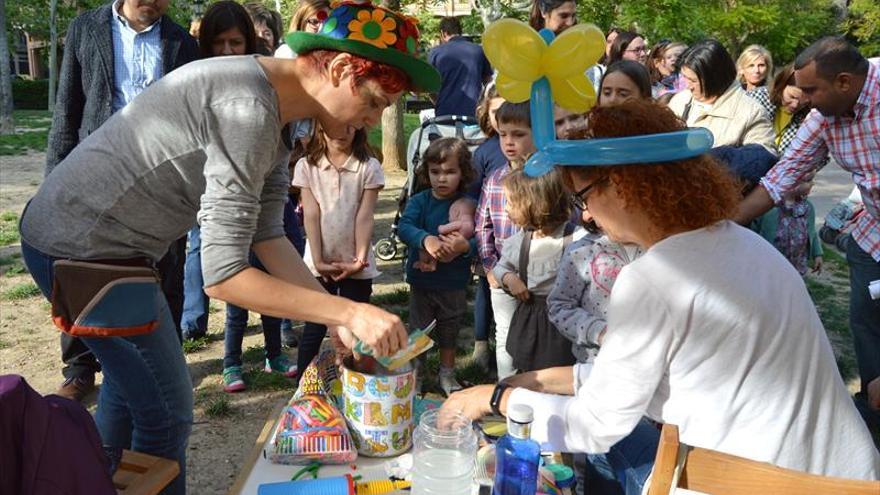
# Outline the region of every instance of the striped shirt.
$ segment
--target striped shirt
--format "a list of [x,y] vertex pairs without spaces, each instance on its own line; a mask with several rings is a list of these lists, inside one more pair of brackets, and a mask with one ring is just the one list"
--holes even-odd
[[840,166],[851,173],[854,182],[861,192],[867,214],[862,216],[857,222],[852,235],[857,244],[880,263],[880,64],[877,59],[872,59],[863,88],[853,108],[854,116],[824,116],[815,110],[805,119],[793,141],[781,159],[762,180],[762,184],[777,204],[783,202],[783,195],[794,188],[829,153]]
[[148,86],[161,78],[163,74],[162,53],[162,43],[160,29],[161,20],[157,21],[139,33],[130,27],[128,21],[120,12],[122,0],[116,0],[113,5],[113,19],[112,26],[114,85],[112,104],[113,112],[117,111],[129,103]]
[[483,183],[480,200],[475,217],[477,246],[481,262],[486,272],[491,271],[500,258],[502,241],[520,230],[508,217],[505,207],[506,202],[501,180],[511,171],[510,165],[494,169],[487,177]]

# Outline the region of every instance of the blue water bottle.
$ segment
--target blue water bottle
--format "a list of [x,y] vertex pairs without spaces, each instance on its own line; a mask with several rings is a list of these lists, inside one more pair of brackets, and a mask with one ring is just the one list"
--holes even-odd
[[518,404],[508,408],[507,415],[507,426],[508,432],[496,443],[496,468],[493,494],[498,495],[535,495],[537,488],[537,478],[540,459],[540,445],[535,441],[530,439],[531,424],[534,420],[532,407]]

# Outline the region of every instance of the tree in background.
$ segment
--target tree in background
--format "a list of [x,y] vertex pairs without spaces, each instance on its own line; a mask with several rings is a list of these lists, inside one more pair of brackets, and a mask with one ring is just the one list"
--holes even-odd
[[843,22],[847,32],[858,41],[862,54],[867,57],[875,57],[880,56],[880,4],[875,0],[852,0],[849,6],[849,17]]
[[5,0],[0,0],[0,134],[10,134],[14,132],[14,123],[12,113],[13,102],[11,80],[10,60],[8,42],[6,22],[6,9]]

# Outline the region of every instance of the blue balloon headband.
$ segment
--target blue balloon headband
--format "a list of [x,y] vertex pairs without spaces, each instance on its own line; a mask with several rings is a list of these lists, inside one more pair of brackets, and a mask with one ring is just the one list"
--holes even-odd
[[585,74],[604,52],[605,38],[601,31],[589,24],[577,25],[565,31],[557,39],[552,31],[543,28],[539,34],[526,24],[514,19],[502,19],[490,25],[483,35],[483,47],[488,60],[499,71],[496,83],[499,94],[507,100],[516,103],[530,101],[532,136],[538,151],[526,161],[525,174],[534,177],[545,174],[556,166],[602,166],[665,162],[686,159],[706,153],[713,146],[713,135],[701,127],[667,133],[611,138],[576,140],[556,140],[553,112],[554,101],[567,110],[580,113],[588,111],[596,101],[595,91]]

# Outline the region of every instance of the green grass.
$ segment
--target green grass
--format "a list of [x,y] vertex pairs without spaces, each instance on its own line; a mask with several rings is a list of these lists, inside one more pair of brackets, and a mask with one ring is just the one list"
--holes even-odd
[[12,113],[16,128],[25,128],[19,132],[8,135],[0,135],[0,156],[11,156],[23,154],[29,151],[45,151],[47,143],[52,114],[48,111],[34,110],[17,110]]
[[245,350],[242,354],[242,362],[246,364],[258,364],[263,365],[265,358],[265,348],[261,345],[256,346],[252,346]]
[[848,275],[848,265],[844,255],[839,252],[836,247],[823,242],[823,259],[828,268],[836,272],[840,272],[844,275]]
[[248,390],[260,391],[273,390],[287,390],[294,391],[294,382],[292,379],[285,377],[279,373],[268,373],[264,372],[262,366],[247,369],[243,371],[243,377]]
[[0,340],[0,349],[3,349],[11,347],[11,344],[4,340]]
[[38,287],[33,282],[23,282],[25,283],[20,283],[13,286],[3,292],[3,299],[12,301],[15,300],[20,300],[40,295],[41,293]]
[[205,409],[206,416],[214,418],[222,418],[230,416],[234,410],[229,401],[226,397],[221,396],[211,399]]
[[18,214],[10,211],[4,211],[0,216],[0,246],[4,246],[16,243],[20,241],[20,237],[18,227]]
[[198,352],[208,347],[210,340],[208,336],[203,336],[197,339],[185,340],[183,341],[182,346],[183,352],[187,354],[192,353]]
[[17,253],[10,256],[0,258],[0,270],[2,270],[4,275],[8,277],[25,273],[28,272],[22,261],[20,253]]
[[398,288],[391,292],[378,295],[373,295],[370,302],[375,305],[401,305],[408,304],[410,296],[409,288]]
[[[807,277],[806,282],[807,288],[816,307],[824,327],[829,334],[834,334],[834,341],[849,343],[851,338],[849,327],[849,316],[848,299],[840,295],[834,286],[817,281]],[[836,359],[839,371],[844,378],[857,376],[857,364],[852,350],[847,344],[843,352],[836,353]]]

